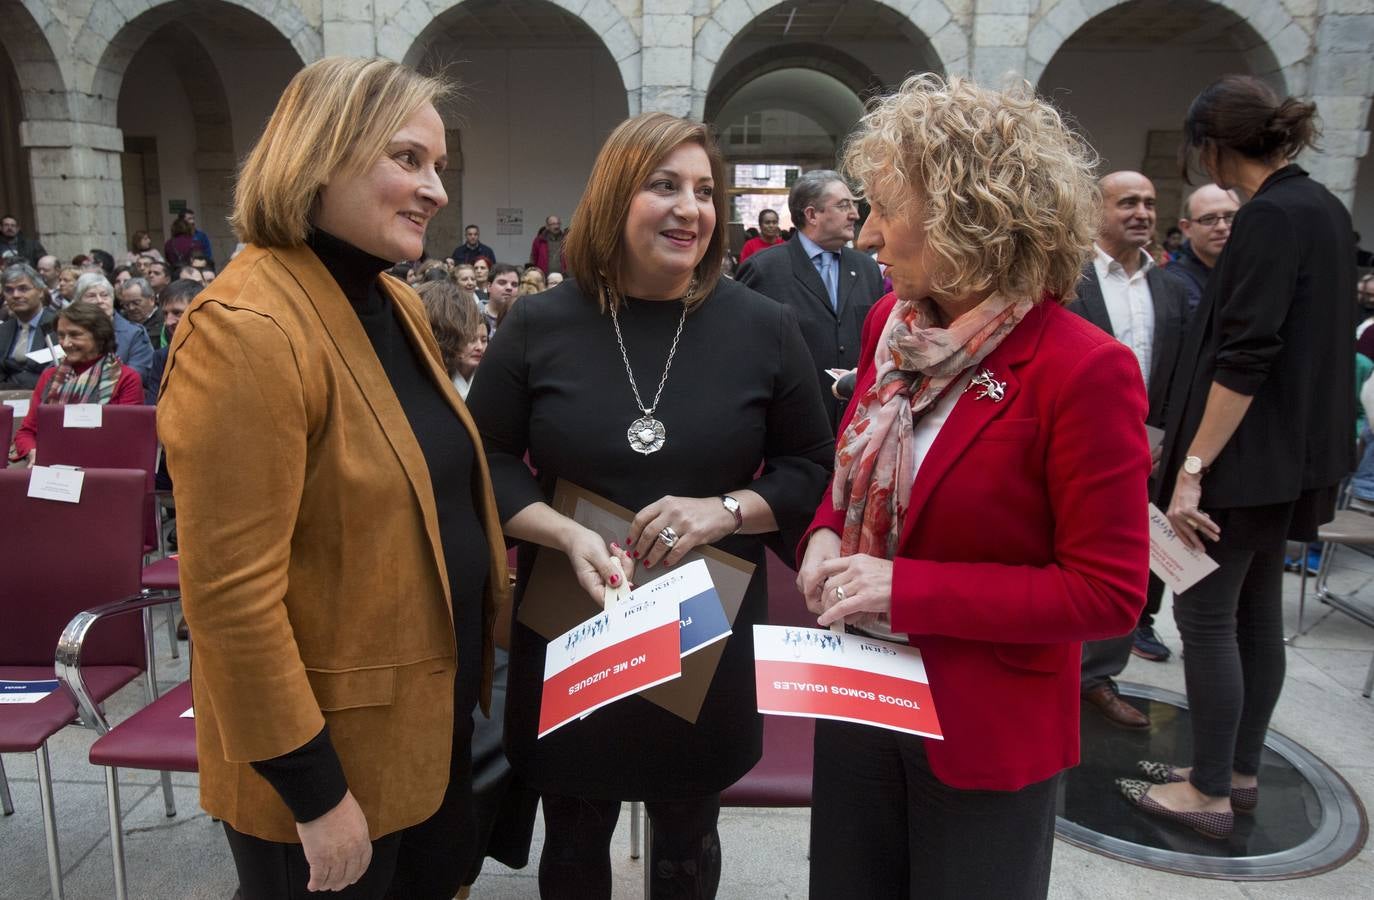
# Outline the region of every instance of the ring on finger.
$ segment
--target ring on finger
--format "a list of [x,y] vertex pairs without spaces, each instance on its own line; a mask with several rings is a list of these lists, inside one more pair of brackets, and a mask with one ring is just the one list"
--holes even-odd
[[842,586],[837,586],[835,590],[837,602],[842,603],[846,601],[846,594]]
[[656,540],[670,550],[677,542],[680,537],[671,526],[665,526],[659,533]]

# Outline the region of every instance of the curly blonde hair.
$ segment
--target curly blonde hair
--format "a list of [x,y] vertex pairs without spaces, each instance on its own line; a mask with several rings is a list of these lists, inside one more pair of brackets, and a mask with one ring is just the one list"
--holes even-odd
[[882,198],[886,216],[922,215],[936,269],[931,278],[932,292],[940,298],[957,299],[988,290],[1039,300],[1045,290],[1066,302],[1073,298],[1083,265],[1090,255],[1099,220],[1099,192],[1092,172],[1098,158],[1050,104],[1038,98],[1027,83],[999,92],[963,79],[924,75],[909,77],[895,93],[873,100],[843,152],[843,168],[866,196]]

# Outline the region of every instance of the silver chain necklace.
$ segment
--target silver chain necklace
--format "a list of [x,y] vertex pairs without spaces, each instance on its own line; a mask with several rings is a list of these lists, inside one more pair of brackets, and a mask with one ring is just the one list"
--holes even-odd
[[635,401],[643,415],[632,422],[627,430],[627,438],[631,449],[646,456],[660,450],[666,442],[666,431],[663,423],[653,416],[659,402],[682,332],[688,307],[684,300],[683,310],[652,405],[647,407],[643,403],[628,357],[620,328],[615,303],[610,304],[611,316],[619,348]]

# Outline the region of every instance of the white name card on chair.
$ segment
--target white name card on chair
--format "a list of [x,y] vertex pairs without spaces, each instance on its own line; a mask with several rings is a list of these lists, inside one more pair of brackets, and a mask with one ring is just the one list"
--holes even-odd
[[51,347],[33,351],[27,354],[27,361],[42,365],[46,365],[55,361],[54,359],[60,360],[65,358],[66,354],[59,345],[52,345]]
[[68,404],[64,406],[63,424],[65,428],[92,429],[101,428],[103,423],[102,414],[103,407],[99,404],[85,403],[87,404]]
[[4,404],[10,406],[14,411],[14,418],[21,419],[27,416],[31,402],[29,398],[20,399],[6,400]]
[[35,465],[31,470],[27,497],[73,503],[79,503],[84,479],[84,471],[76,467],[60,466],[45,467]]

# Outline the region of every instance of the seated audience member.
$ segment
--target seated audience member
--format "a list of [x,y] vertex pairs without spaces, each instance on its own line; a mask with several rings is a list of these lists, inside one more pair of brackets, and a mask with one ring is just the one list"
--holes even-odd
[[75,298],[75,289],[77,281],[83,274],[79,266],[73,265],[64,265],[59,271],[55,296],[52,305],[59,309],[73,302]]
[[150,251],[154,250],[152,237],[149,231],[143,230],[138,230],[134,232],[130,242],[130,253],[136,256],[144,254]]
[[445,368],[460,396],[466,399],[474,375],[488,344],[488,326],[470,294],[451,282],[425,282],[417,287],[417,292],[423,301]]
[[43,371],[34,390],[28,411],[10,449],[9,460],[14,463],[25,459],[30,467],[35,464],[38,444],[37,409],[42,404],[140,404],[143,400],[141,381],[136,371],[121,362],[115,351],[115,337],[113,325],[108,315],[93,303],[79,301],[57,313],[56,335],[66,356],[62,362]]
[[163,326],[162,317],[158,309],[157,296],[145,278],[129,278],[121,285],[115,284],[115,291],[118,301],[118,308],[122,315],[132,323],[143,326],[153,347],[160,346],[160,336]]
[[116,341],[115,353],[124,364],[134,369],[142,381],[148,378],[153,355],[151,342],[147,333],[143,328],[131,322],[115,311],[113,287],[105,277],[97,273],[87,273],[77,281],[75,293],[75,302],[90,302],[105,312],[112,320]]
[[490,284],[486,305],[485,314],[493,335],[519,295],[520,277],[519,271],[514,265],[499,263],[492,268]]
[[457,264],[452,272],[452,278],[455,283],[466,292],[470,294],[475,294],[477,284],[475,271],[472,265],[464,263]]
[[494,260],[483,257],[477,257],[472,263],[477,281],[477,286],[474,292],[479,300],[484,303],[488,300],[489,282],[491,275],[491,269],[494,264]]
[[174,333],[179,322],[193,298],[203,289],[204,285],[188,279],[180,279],[167,286],[159,296],[159,316],[162,324],[160,332],[152,339],[156,346],[148,377],[145,381],[145,403],[154,405],[160,392],[160,384]]
[[541,292],[546,289],[545,274],[537,268],[529,267],[522,276],[518,292],[520,296],[524,296]]
[[47,364],[27,359],[29,353],[46,349],[46,338],[53,335],[57,317],[52,310],[44,308],[45,293],[41,276],[25,262],[5,267],[0,277],[0,288],[9,317],[0,327],[0,389],[34,388]]

